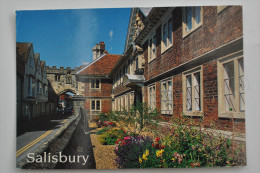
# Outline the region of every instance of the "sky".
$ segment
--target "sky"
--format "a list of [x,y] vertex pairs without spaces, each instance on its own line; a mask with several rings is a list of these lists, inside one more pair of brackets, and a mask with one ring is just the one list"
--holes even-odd
[[60,67],[60,66],[73,68],[82,65],[82,62],[92,62],[92,48],[101,41],[105,41],[106,50],[112,54],[122,54],[124,50],[128,24],[131,10],[130,8],[113,8],[109,9],[84,9],[62,10],[43,10],[21,11],[16,11],[16,42],[33,42],[34,53],[40,53],[40,59],[46,61],[47,66],[53,66]]

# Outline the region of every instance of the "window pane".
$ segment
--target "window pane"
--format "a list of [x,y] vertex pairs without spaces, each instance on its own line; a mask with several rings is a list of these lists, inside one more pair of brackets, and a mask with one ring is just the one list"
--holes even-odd
[[166,48],[167,46],[167,32],[168,34],[167,27],[167,23],[163,25],[163,42],[165,46]]
[[168,110],[172,110],[172,82],[169,81],[168,84]]
[[191,111],[192,109],[192,86],[191,75],[190,75],[186,77],[186,107],[187,111]]
[[201,99],[200,94],[200,73],[195,73],[194,76],[194,86],[195,102],[195,110],[196,110],[200,111],[201,109],[201,104],[199,103],[201,103],[200,99],[201,101],[200,97]]
[[242,58],[238,60],[239,68],[239,84],[240,100],[240,111],[244,111],[245,109],[245,105],[244,90],[244,67],[243,58]]
[[162,98],[161,103],[161,107],[163,111],[168,109],[165,108],[167,108],[166,104],[167,106],[167,87],[166,83],[163,83],[161,92]]
[[99,88],[99,81],[100,80],[96,79],[96,88]]
[[153,40],[152,50],[153,58],[157,57],[156,56],[156,37],[154,35]]
[[152,109],[155,109],[155,102],[156,98],[155,91],[155,85],[152,89]]
[[91,109],[94,110],[95,110],[95,101],[93,100],[91,104]]
[[187,7],[186,10],[186,20],[185,18],[186,22],[186,30],[187,32],[191,30],[192,28],[192,8],[191,7]]
[[168,34],[169,44],[172,44],[172,19],[171,17],[168,21]]
[[91,82],[91,88],[95,88],[95,80],[92,79]]
[[149,44],[150,50],[149,54],[150,52],[150,59],[152,59],[152,48],[153,50],[152,43],[152,39],[150,39]]
[[98,101],[100,100],[96,101],[96,110],[100,110],[100,101]]
[[201,23],[201,7],[195,7],[195,25],[197,25]]
[[224,95],[225,99],[225,103],[226,111],[234,111],[235,109],[234,105],[235,93],[235,89],[234,72],[234,62],[229,62],[231,63],[224,64],[224,85],[225,93]]

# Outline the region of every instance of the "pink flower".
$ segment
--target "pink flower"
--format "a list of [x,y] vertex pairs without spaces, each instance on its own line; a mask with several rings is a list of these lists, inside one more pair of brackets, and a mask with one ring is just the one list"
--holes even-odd
[[128,136],[123,138],[125,139],[123,140],[129,140],[131,138]]

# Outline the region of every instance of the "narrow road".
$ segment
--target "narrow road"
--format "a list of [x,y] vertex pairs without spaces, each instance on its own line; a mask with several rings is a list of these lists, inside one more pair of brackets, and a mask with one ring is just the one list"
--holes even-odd
[[44,117],[46,118],[42,118],[18,125],[17,130],[16,160],[16,162],[18,162],[24,158],[30,153],[55,134],[59,127],[63,125],[70,118],[68,117]]

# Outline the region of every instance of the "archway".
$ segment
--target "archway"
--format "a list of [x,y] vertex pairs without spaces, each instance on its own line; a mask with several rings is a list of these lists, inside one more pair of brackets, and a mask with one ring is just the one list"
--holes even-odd
[[63,109],[64,110],[66,108],[71,108],[73,107],[72,98],[76,93],[76,91],[72,89],[66,89],[58,93],[58,104],[57,102],[58,106],[57,104],[58,107]]

